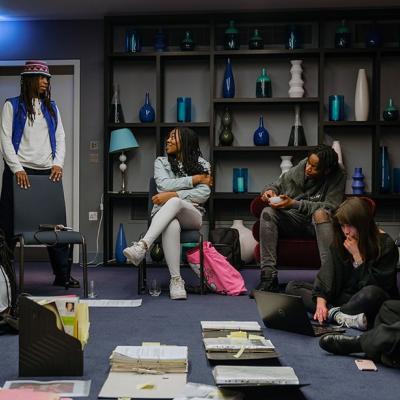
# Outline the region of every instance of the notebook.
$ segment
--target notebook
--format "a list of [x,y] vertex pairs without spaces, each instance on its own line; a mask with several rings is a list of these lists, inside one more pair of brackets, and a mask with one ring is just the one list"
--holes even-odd
[[326,325],[322,325],[311,323],[301,297],[297,296],[261,291],[255,291],[254,294],[259,313],[266,327],[270,328],[283,330],[310,336],[319,336],[328,333],[336,333],[346,331],[343,328]]

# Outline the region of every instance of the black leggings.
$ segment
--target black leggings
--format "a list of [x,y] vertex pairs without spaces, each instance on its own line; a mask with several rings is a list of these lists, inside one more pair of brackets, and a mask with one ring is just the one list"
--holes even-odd
[[[356,293],[352,295],[343,293],[341,295],[333,304],[329,304],[328,308],[332,306],[340,306],[340,310],[345,314],[354,315],[361,313],[365,313],[368,321],[373,322],[383,302],[390,298],[386,291],[375,285],[370,285],[364,287]],[[316,304],[312,299],[313,284],[305,282],[292,281],[287,284],[286,291],[287,294],[296,295],[302,297],[304,303],[308,311],[315,314]]]

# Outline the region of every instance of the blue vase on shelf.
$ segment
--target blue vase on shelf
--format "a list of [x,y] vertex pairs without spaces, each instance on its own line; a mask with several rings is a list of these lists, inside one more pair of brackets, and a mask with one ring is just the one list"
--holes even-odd
[[379,186],[380,193],[386,193],[390,192],[391,188],[391,171],[389,159],[389,155],[387,146],[381,146],[379,150],[380,152],[379,162],[380,176],[380,188]]
[[352,177],[353,178],[352,187],[352,193],[355,195],[360,195],[364,194],[365,185],[364,180],[364,175],[362,172],[362,168],[358,167],[356,167],[354,171],[354,173]]
[[223,81],[223,97],[226,98],[233,98],[235,95],[235,85],[232,67],[230,59],[228,58],[226,62],[226,64]]
[[286,28],[286,38],[285,45],[286,49],[293,50],[301,48],[301,43],[300,34],[298,29],[296,25],[292,24]]
[[166,36],[162,29],[160,28],[156,34],[155,36],[154,47],[155,50],[161,52],[165,51],[167,47],[167,41]]
[[146,92],[144,105],[140,108],[139,114],[139,118],[142,123],[149,123],[154,122],[155,118],[155,112],[150,102],[149,96],[149,92]]
[[127,246],[127,244],[124,230],[123,225],[124,224],[120,223],[117,235],[115,246],[115,258],[117,263],[124,263],[126,262],[126,258],[123,253],[123,251]]
[[254,145],[259,146],[268,146],[269,144],[269,134],[267,130],[265,129],[263,120],[263,116],[260,116],[259,125],[259,126],[255,131],[253,137]]
[[141,50],[141,42],[140,37],[137,31],[133,29],[129,29],[126,31],[125,38],[125,51],[128,52],[133,53],[140,52]]

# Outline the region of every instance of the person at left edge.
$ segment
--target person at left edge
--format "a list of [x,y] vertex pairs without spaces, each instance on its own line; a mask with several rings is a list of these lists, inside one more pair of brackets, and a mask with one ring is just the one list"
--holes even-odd
[[[16,179],[17,184],[22,188],[27,190],[31,187],[29,175],[48,175],[50,180],[57,182],[62,179],[65,154],[65,134],[61,119],[60,113],[55,102],[51,100],[50,75],[48,64],[42,61],[27,61],[21,74],[21,90],[19,96],[7,99],[2,110],[0,129],[0,134],[2,153],[5,163],[0,204],[0,227],[5,233],[8,245],[12,249],[14,248],[13,237],[13,179]],[[55,278],[53,286],[80,287],[79,282],[71,277],[71,250],[68,245],[47,246],[49,257]]]

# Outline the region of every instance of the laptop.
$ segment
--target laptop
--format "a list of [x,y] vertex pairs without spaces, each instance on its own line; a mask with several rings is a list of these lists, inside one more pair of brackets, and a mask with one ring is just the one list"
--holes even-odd
[[310,321],[305,307],[302,298],[298,296],[261,291],[254,291],[254,295],[259,313],[266,327],[269,328],[278,329],[301,334],[311,336],[320,336],[326,333],[336,333],[345,332],[344,328],[325,325],[315,324]]

